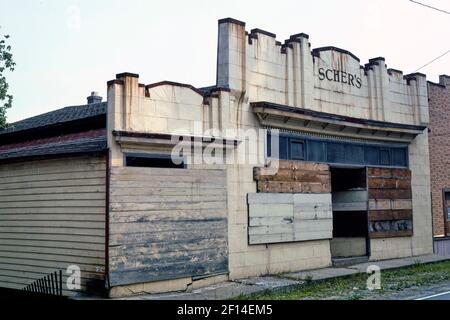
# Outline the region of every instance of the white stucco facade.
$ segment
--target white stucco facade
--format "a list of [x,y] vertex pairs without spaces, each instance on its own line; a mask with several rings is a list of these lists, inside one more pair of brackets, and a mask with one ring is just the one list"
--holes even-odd
[[[174,135],[182,130],[184,135],[201,136],[214,136],[240,142],[228,149],[227,159],[237,159],[250,153],[263,160],[266,155],[266,135],[251,136],[248,144],[242,142],[249,129],[257,130],[266,127],[344,140],[409,144],[409,167],[412,172],[414,236],[371,240],[371,260],[395,258],[432,253],[432,237],[427,125],[429,121],[426,78],[421,74],[403,75],[401,71],[387,68],[385,58],[376,58],[363,65],[355,55],[344,50],[332,47],[313,49],[306,33],[294,35],[283,43],[278,42],[273,34],[256,29],[246,33],[244,23],[231,19],[219,20],[217,75],[217,85],[209,89],[197,89],[187,85],[168,82],[141,86],[137,75],[123,74],[108,83],[108,138],[111,166],[124,166],[123,154],[129,152],[170,153],[173,145],[153,139],[120,141],[113,132],[122,131],[145,134]],[[233,162],[218,165],[202,164],[188,164],[196,168],[219,167],[227,170],[227,194],[229,279],[325,267],[331,265],[330,240],[321,240],[274,244],[248,245],[248,217],[247,194],[257,192],[252,169],[259,164]],[[338,124],[332,121],[326,126],[316,119],[286,117],[286,121],[278,122],[261,118],[251,104],[263,102],[327,114],[342,116]],[[178,280],[156,284],[162,288],[183,289],[191,282]],[[380,129],[387,123],[399,124],[386,131]],[[418,128],[423,128],[421,133],[410,133]],[[342,121],[350,123],[346,128]]]

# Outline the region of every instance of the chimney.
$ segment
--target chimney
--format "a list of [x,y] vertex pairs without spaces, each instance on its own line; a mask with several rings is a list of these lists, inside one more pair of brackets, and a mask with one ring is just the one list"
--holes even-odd
[[88,104],[102,103],[100,102],[102,102],[102,98],[103,97],[99,96],[98,92],[94,92],[96,91],[90,93],[92,94],[88,97],[87,98]]

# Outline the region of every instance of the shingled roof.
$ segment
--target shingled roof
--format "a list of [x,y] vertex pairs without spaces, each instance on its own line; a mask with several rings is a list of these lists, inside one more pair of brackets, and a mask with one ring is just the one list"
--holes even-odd
[[7,128],[0,131],[0,163],[13,160],[38,157],[71,154],[80,154],[105,151],[107,147],[106,129],[105,126],[106,120],[107,102],[93,104],[67,107],[16,122],[12,124]]
[[64,141],[45,144],[40,144],[19,148],[0,150],[0,161],[11,159],[35,157],[44,156],[64,154],[78,154],[94,152],[98,152],[107,149],[107,139],[105,134],[104,136],[81,138],[74,140]]
[[101,103],[76,106],[70,106],[46,113],[22,120],[11,124],[7,129],[0,130],[0,135],[22,131],[64,123],[83,119],[106,114],[107,106],[106,101]]

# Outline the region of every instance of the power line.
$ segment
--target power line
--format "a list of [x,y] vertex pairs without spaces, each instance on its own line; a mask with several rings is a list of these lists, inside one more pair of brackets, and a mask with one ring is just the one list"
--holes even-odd
[[435,58],[421,67],[414,71],[415,72],[416,72],[422,69],[439,59],[443,57],[449,53],[450,53],[450,50],[447,50],[446,52]]
[[409,0],[409,1],[422,6],[438,11],[446,14],[450,14],[450,12],[442,9],[437,8],[427,4],[422,3],[417,1],[411,0]]

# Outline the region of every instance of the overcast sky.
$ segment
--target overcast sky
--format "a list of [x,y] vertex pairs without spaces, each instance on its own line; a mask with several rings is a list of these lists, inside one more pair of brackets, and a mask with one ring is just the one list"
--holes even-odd
[[[247,22],[246,29],[260,28],[277,34],[277,39],[282,42],[292,34],[303,32],[309,34],[312,48],[331,45],[349,50],[361,59],[363,65],[370,58],[384,56],[388,67],[403,70],[405,74],[414,72],[420,67],[450,49],[450,15],[420,6],[407,0],[229,0],[163,0],[0,0],[0,33],[10,34],[12,47],[17,67],[14,73],[7,75],[14,98],[14,106],[8,113],[9,123],[68,105],[84,104],[89,93],[95,90],[105,97],[107,81],[115,78],[115,74],[126,71],[140,74],[140,82],[147,84],[163,80],[169,80],[191,84],[198,87],[215,84],[217,31],[217,19],[231,17]],[[450,74],[450,53],[419,72],[427,73],[428,79],[437,83],[439,74]],[[450,0],[419,0],[424,3],[450,11]]]

